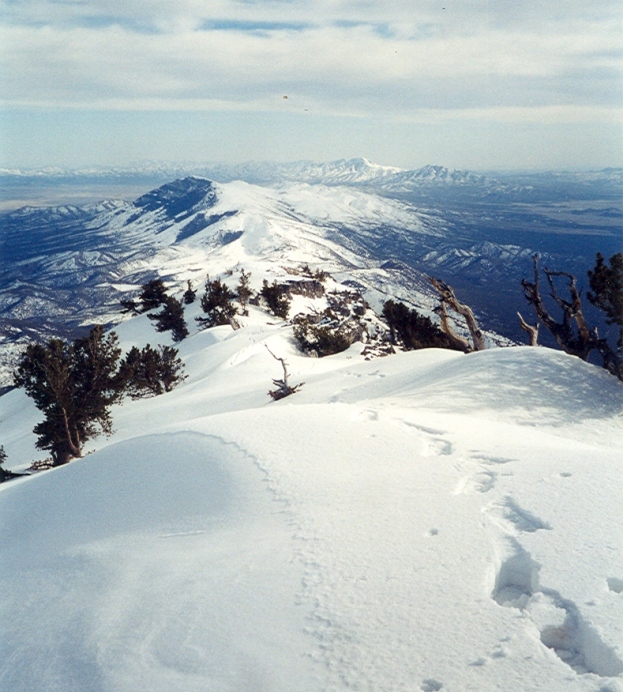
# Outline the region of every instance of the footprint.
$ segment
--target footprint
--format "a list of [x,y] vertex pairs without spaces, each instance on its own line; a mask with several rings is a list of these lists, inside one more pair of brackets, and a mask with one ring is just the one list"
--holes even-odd
[[517,533],[532,533],[539,530],[552,530],[551,525],[529,511],[521,507],[511,496],[506,496],[503,501],[489,506],[485,510],[490,519],[506,531],[512,534]]
[[609,590],[615,593],[619,594],[623,593],[623,579],[612,577],[607,578],[607,582]]
[[515,538],[507,536],[505,542],[499,545],[502,555],[491,596],[500,606],[518,608],[531,619],[539,631],[541,643],[556,654],[558,658],[579,674],[591,673],[604,677],[615,677],[623,673],[623,663],[616,651],[607,645],[593,627],[585,621],[576,605],[553,590],[539,586],[540,566]]
[[421,682],[420,689],[424,692],[437,692],[443,688],[443,684],[435,679],[426,679]]
[[453,492],[454,495],[475,491],[483,493],[489,492],[495,485],[497,477],[496,473],[492,471],[483,471],[472,476],[466,476],[458,482]]
[[425,433],[429,435],[438,436],[442,436],[446,434],[446,431],[415,424],[411,422],[401,419],[401,423],[408,427],[412,427],[421,432]]
[[502,550],[501,562],[496,575],[494,587],[490,596],[501,606],[523,609],[530,598],[538,588],[540,564],[533,560],[529,552],[524,549],[515,538],[507,537],[505,543],[501,546]]
[[444,456],[451,455],[453,450],[452,444],[443,439],[434,438],[432,439],[424,439],[422,449],[420,455],[425,457],[434,456]]
[[479,492],[484,493],[489,492],[495,485],[497,477],[497,473],[490,471],[484,471],[475,475],[472,480],[474,489]]
[[471,455],[472,458],[478,460],[487,465],[495,465],[506,464],[511,462],[516,461],[516,459],[503,457],[492,456],[487,454],[481,453],[476,453]]
[[399,423],[409,428],[413,428],[419,433],[422,444],[422,450],[419,455],[425,457],[434,456],[444,456],[453,454],[453,445],[443,437],[447,433],[444,431],[419,425],[401,419],[397,419]]
[[579,674],[591,673],[604,677],[617,677],[623,672],[623,663],[614,650],[603,641],[597,632],[583,618],[577,607],[572,601],[562,598],[558,592],[543,588],[541,593],[536,594],[531,600],[526,610],[539,629],[541,642],[555,653],[565,663]]

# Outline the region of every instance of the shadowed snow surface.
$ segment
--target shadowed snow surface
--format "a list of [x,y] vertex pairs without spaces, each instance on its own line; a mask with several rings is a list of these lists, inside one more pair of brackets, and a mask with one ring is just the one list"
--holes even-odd
[[[179,345],[189,378],[172,393],[114,408],[115,435],[92,441],[89,455],[62,468],[3,485],[0,492],[0,575],[1,581],[0,690],[126,691],[259,690],[463,691],[524,690],[614,692],[623,690],[623,565],[621,549],[621,419],[623,386],[604,371],[558,352],[540,348],[507,348],[466,355],[430,349],[365,362],[357,345],[337,356],[315,360],[299,355],[283,325],[269,324],[255,308],[241,330],[220,327],[193,335]],[[19,390],[0,398],[0,437],[15,468],[37,456],[31,430],[39,414]],[[272,379],[282,374],[263,344],[288,361],[292,383],[306,382],[297,395],[275,403],[266,395]],[[145,315],[119,326],[123,347],[156,340]]]

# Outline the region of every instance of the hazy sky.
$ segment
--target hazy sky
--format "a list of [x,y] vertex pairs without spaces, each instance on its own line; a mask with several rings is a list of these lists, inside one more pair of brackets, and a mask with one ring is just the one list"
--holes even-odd
[[623,165],[622,1],[616,0],[243,0],[0,0],[2,15],[0,30],[0,167],[122,165],[145,159],[180,161],[317,160],[364,156],[378,163],[413,168],[430,163],[462,168],[594,168]]

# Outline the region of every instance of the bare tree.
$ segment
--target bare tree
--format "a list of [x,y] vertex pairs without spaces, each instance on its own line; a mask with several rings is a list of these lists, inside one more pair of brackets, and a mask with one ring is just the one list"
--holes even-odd
[[265,343],[266,348],[272,357],[281,363],[283,371],[283,379],[273,379],[273,383],[276,389],[268,391],[269,395],[275,400],[279,400],[297,392],[302,387],[304,383],[300,383],[292,387],[288,384],[288,379],[289,375],[287,369],[287,365],[284,359],[277,357],[269,348]]
[[[485,337],[479,327],[473,312],[469,306],[458,301],[453,289],[449,285],[443,281],[433,277],[429,277],[430,282],[440,295],[441,299],[441,306],[436,312],[440,315],[442,331],[447,334],[450,339],[454,341],[458,348],[467,352],[484,350],[486,347]],[[446,306],[450,307],[454,311],[464,317],[472,340],[472,345],[465,339],[454,333],[450,326]]]
[[[619,354],[611,348],[606,339],[600,338],[596,327],[589,328],[584,317],[581,299],[581,292],[577,287],[576,277],[569,273],[549,270],[547,267],[543,268],[550,291],[549,295],[562,312],[562,318],[559,323],[553,318],[544,303],[539,280],[538,255],[534,254],[533,258],[534,278],[532,282],[525,279],[521,282],[526,299],[533,307],[538,317],[554,337],[563,351],[587,361],[592,350],[597,350],[602,357],[603,367],[618,378],[623,380],[623,366]],[[562,298],[556,286],[555,279],[566,279],[566,288],[569,294],[569,299]]]
[[[562,349],[569,354],[579,357],[583,360],[587,360],[590,352],[595,346],[595,336],[588,328],[583,314],[580,293],[577,288],[576,278],[567,272],[552,271],[545,267],[543,271],[547,278],[550,290],[550,296],[562,311],[562,319],[559,323],[551,316],[542,299],[539,277],[538,255],[534,254],[533,258],[534,278],[533,282],[523,279],[521,283],[527,300],[533,307],[538,317],[541,321],[552,334]],[[565,277],[569,294],[569,301],[560,296],[554,281],[555,277]]]

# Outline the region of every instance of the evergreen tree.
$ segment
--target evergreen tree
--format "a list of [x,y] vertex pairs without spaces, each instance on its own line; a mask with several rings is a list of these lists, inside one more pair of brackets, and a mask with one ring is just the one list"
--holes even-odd
[[160,312],[148,316],[148,318],[156,323],[156,330],[159,332],[170,330],[174,341],[178,342],[187,337],[189,333],[187,327],[184,317],[184,310],[181,302],[174,297],[166,296],[163,308]]
[[7,478],[9,474],[7,472],[3,467],[4,462],[6,461],[7,455],[5,451],[3,446],[0,446],[0,483],[4,482]]
[[138,305],[134,299],[122,299],[120,302],[122,308],[121,312],[125,314],[126,313],[139,314],[139,309]]
[[165,285],[161,279],[153,279],[142,285],[139,297],[142,307],[142,311],[145,312],[158,307],[165,303],[167,295]]
[[287,319],[290,307],[291,300],[281,286],[275,280],[270,286],[265,278],[260,293],[266,302],[269,308],[274,315],[283,319]]
[[159,346],[158,349],[152,348],[149,344],[140,350],[136,347],[132,347],[122,362],[119,372],[119,378],[126,393],[134,399],[149,396],[155,396],[171,390],[186,378],[183,372],[183,365],[176,349],[168,346]]
[[416,310],[410,309],[404,304],[389,300],[383,305],[382,316],[390,328],[390,338],[393,343],[401,342],[406,350],[413,350],[425,348],[441,348],[458,350],[453,344],[445,333],[427,317],[419,314]]
[[187,305],[191,304],[195,301],[196,295],[196,290],[193,289],[192,283],[189,279],[187,282],[187,289],[183,295],[183,302]]
[[588,301],[606,313],[606,323],[610,325],[615,324],[619,326],[619,333],[617,343],[618,349],[623,349],[623,253],[618,253],[609,258],[609,267],[605,264],[603,255],[599,252],[596,257],[596,263],[594,269],[588,271],[589,280],[591,291],[587,293]]
[[251,272],[247,272],[243,269],[241,270],[240,279],[237,288],[237,296],[242,309],[242,315],[248,315],[248,307],[247,309],[248,302],[252,294],[249,283]]
[[293,334],[299,345],[305,353],[314,355],[318,357],[324,357],[345,351],[353,343],[346,334],[335,328],[328,325],[319,325],[311,324],[308,319],[303,317],[298,319],[294,327]]
[[119,382],[117,369],[120,353],[115,332],[105,335],[103,327],[95,326],[87,337],[78,339],[71,344],[59,339],[51,339],[47,345],[33,344],[28,346],[19,363],[15,375],[15,385],[23,388],[46,417],[33,430],[38,435],[37,448],[50,450],[55,466],[67,463],[71,458],[80,457],[84,443],[102,432],[110,435],[111,429],[110,406],[124,395]]
[[205,291],[201,298],[200,304],[207,317],[197,317],[196,320],[202,327],[209,327],[220,325],[229,324],[236,313],[236,308],[233,304],[234,295],[227,285],[223,283],[218,279],[211,281],[207,276],[205,286]]

